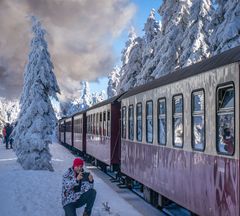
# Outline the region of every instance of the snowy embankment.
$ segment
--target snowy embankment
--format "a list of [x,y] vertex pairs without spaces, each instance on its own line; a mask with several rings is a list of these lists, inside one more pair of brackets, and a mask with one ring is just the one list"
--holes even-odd
[[[50,146],[51,152],[53,156],[53,162],[54,172],[44,171],[29,171],[23,170],[19,164],[17,163],[15,153],[11,150],[6,150],[3,144],[0,142],[0,216],[64,216],[64,212],[61,203],[61,192],[62,176],[66,169],[72,165],[72,161],[74,157],[71,153],[62,146],[58,144],[54,144]],[[97,191],[97,196],[93,210],[92,216],[105,216],[109,215],[118,216],[126,215],[131,216],[137,216],[141,214],[122,198],[103,181],[100,178],[93,174],[95,181],[95,187]],[[110,207],[110,212],[106,211],[103,204],[107,202]],[[77,211],[78,215],[82,215],[83,207]]]

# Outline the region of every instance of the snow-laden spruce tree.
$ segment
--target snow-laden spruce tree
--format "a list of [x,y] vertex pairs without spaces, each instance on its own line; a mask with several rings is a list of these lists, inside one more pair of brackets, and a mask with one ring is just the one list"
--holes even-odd
[[117,65],[116,67],[114,67],[112,71],[109,73],[108,78],[109,82],[108,80],[108,85],[107,92],[108,98],[109,98],[113,97],[117,95],[117,90],[120,80],[120,69]]
[[104,90],[103,91],[99,92],[101,93],[97,92],[92,93],[92,105],[94,105],[101,102],[106,99],[106,94]]
[[91,95],[89,82],[85,81],[82,81],[82,87],[83,87],[82,91],[81,102],[81,106],[82,110],[89,108],[92,104],[92,95]]
[[[71,109],[73,105],[70,99],[65,99],[67,100],[60,100],[60,114],[61,118],[69,115],[68,114],[68,113],[70,109]],[[77,103],[75,104],[78,104],[78,100]]]
[[156,21],[155,15],[155,11],[156,10],[152,9],[148,18],[144,26],[144,41],[142,57],[142,68],[141,73],[138,74],[137,79],[138,80],[137,85],[138,86],[146,83],[146,82],[151,80],[150,74],[155,70],[157,64],[156,59],[154,62],[154,57],[156,54],[156,48],[157,40],[159,40],[160,35],[161,31],[161,27],[158,21]]
[[159,9],[158,13],[162,16],[161,29],[161,35],[156,46],[156,55],[153,60],[158,63],[155,70],[153,71],[152,76],[156,78],[171,72],[179,66],[179,57],[181,52],[180,47],[183,40],[183,36],[188,26],[188,20],[190,8],[192,4],[191,0],[178,0],[180,1],[172,0],[164,0],[163,3]]
[[212,33],[210,38],[210,42],[212,46],[212,54],[214,55],[220,53],[229,49],[240,45],[240,4],[239,0],[216,0],[217,4],[217,8],[216,12],[213,16],[213,18],[212,22],[210,26],[210,30]]
[[122,64],[120,71],[120,82],[118,86],[117,91],[119,93],[123,92],[125,82],[123,80],[125,76],[127,73],[127,64],[129,60],[129,56],[132,48],[135,44],[136,34],[134,28],[132,27],[129,32],[128,39],[126,43],[125,42],[125,46],[121,53],[122,54],[121,58]]
[[57,97],[56,93],[60,93],[56,78],[53,72],[53,65],[51,61],[47,43],[44,37],[46,32],[42,27],[40,22],[36,17],[31,17],[32,23],[32,29],[34,36],[31,42],[31,48],[24,74],[24,84],[20,102],[20,112],[15,129],[13,134],[14,138],[14,149],[18,158],[18,161],[24,169],[41,170],[53,170],[51,162],[51,156],[48,145],[52,143],[52,136],[56,123],[56,118],[50,99],[53,96],[57,101]]
[[144,42],[142,38],[140,37],[138,37],[134,39],[132,48],[131,49],[129,53],[128,60],[127,64],[124,67],[125,73],[123,77],[121,78],[120,85],[121,92],[124,92],[137,86],[138,82],[137,77],[141,72],[142,68],[142,58],[143,46]]
[[12,123],[16,121],[18,115],[20,110],[19,105],[19,101],[14,99],[15,100],[9,100],[0,97],[0,122],[2,119],[2,122],[7,122]]
[[121,76],[119,85],[118,86],[118,93],[120,93],[128,90],[136,86],[137,86],[137,75],[141,72],[142,64],[143,39],[140,37],[136,37],[136,35],[134,29],[132,28],[130,32],[128,37],[128,41],[125,43],[125,47],[122,52],[122,56],[121,58],[122,62],[122,66],[120,72],[120,76]]
[[209,24],[211,21],[211,17],[214,12],[212,5],[212,0],[193,0],[188,19],[188,26],[183,36],[183,40],[181,44],[180,52],[179,67],[181,68],[190,65],[199,61],[206,58],[210,57],[210,50],[209,37],[210,35],[208,29]]

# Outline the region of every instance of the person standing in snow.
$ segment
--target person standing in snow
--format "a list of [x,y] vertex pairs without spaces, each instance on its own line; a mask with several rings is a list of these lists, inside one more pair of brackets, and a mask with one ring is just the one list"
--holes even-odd
[[10,136],[12,132],[13,128],[12,127],[9,123],[7,123],[6,128],[6,134],[5,139],[6,145],[6,149],[8,149],[8,143],[10,143],[10,148],[12,148],[12,141],[10,140]]
[[3,143],[7,142],[6,141],[6,126],[4,126],[2,130],[3,139]]
[[86,204],[85,210],[83,214],[83,216],[90,216],[91,214],[92,209],[96,196],[96,191],[93,187],[93,181],[94,183],[93,177],[90,173],[84,172],[83,165],[84,165],[84,161],[79,158],[75,158],[73,162],[73,166],[66,171],[63,176],[62,191],[62,204],[65,212],[65,216],[77,216],[76,211],[76,209],[81,207]]

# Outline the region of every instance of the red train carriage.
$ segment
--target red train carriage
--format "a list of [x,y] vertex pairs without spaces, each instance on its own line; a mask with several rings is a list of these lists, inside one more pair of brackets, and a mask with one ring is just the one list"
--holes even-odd
[[72,119],[73,119],[73,147],[80,151],[80,152],[85,153],[86,151],[86,114],[85,112],[81,112],[76,114],[75,114]]
[[100,103],[94,106],[87,110],[86,114],[87,120],[87,125],[86,146],[86,153],[106,165],[119,165],[120,159],[120,103],[116,100],[120,97],[117,96],[110,99]]
[[239,143],[239,79],[240,47],[237,47],[214,57],[172,73],[150,83],[131,90],[118,99],[121,101],[122,123],[121,146],[121,172],[151,189],[160,202],[164,196],[198,215],[207,216],[239,216],[240,193]]

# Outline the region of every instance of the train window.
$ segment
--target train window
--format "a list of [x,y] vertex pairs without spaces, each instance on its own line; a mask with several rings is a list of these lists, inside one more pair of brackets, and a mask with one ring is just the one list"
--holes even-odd
[[136,133],[137,141],[142,141],[142,104],[140,103],[138,103],[136,109]]
[[[80,132],[82,135],[83,131],[83,118],[81,118],[80,125]],[[89,118],[90,120],[90,117]],[[90,129],[90,128],[89,127],[89,129]]]
[[72,132],[72,122],[70,121],[69,120],[66,124],[67,128],[66,126],[66,132]]
[[99,129],[99,133],[102,137],[102,123],[103,125],[102,117],[102,113],[101,111],[100,116]]
[[64,132],[64,122],[61,122],[60,125],[60,132]]
[[134,139],[134,112],[133,105],[130,105],[128,111],[128,137],[131,141],[132,140]]
[[99,135],[99,113],[97,113],[96,116],[96,135]]
[[107,136],[110,136],[110,130],[111,132],[110,128],[111,130],[110,117],[110,112],[108,109],[107,114]]
[[181,95],[177,95],[173,97],[173,117],[173,145],[176,147],[183,147],[183,139],[184,135],[183,126],[183,96]]
[[228,84],[230,85],[222,86],[217,88],[217,119],[216,117],[217,122],[216,125],[217,125],[216,129],[217,139],[217,151],[222,154],[232,155],[234,154],[235,142],[235,111],[234,107],[235,103],[235,94],[234,85],[232,84]]
[[74,122],[74,133],[80,133],[80,121],[79,123],[80,120],[79,119],[75,119]]
[[153,102],[151,101],[147,101],[146,106],[146,140],[148,143],[152,143],[153,141]]
[[92,114],[90,116],[90,133],[92,134],[93,129],[93,125]]
[[78,119],[77,122],[77,129],[78,133],[81,133],[81,119]]
[[126,107],[122,107],[122,138],[126,138]]
[[205,147],[205,97],[204,92],[203,90],[200,90],[192,92],[192,129],[191,127],[192,133],[192,148],[195,150],[203,151]]
[[106,136],[106,112],[104,112],[103,115],[103,136]]
[[158,100],[158,143],[161,145],[166,145],[166,122],[167,124],[166,119],[166,98],[162,98]]
[[96,125],[95,118],[95,114],[93,114],[93,134],[96,134]]

